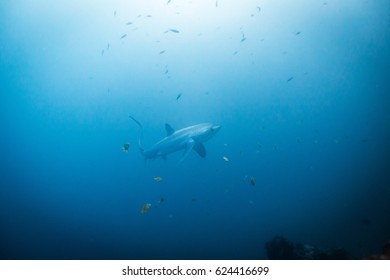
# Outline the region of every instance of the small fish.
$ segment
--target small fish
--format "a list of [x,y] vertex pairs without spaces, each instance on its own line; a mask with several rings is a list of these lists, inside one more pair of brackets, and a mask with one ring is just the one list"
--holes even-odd
[[176,98],[176,101],[179,100],[182,95],[182,93],[179,93]]
[[121,39],[125,38],[127,35],[128,34],[124,34],[119,38]]
[[298,35],[302,33],[300,32],[296,32],[295,36],[296,35]]
[[172,1],[170,0],[168,0],[167,3],[167,5]]
[[104,55],[105,50],[104,49],[101,51],[101,55]]
[[174,33],[180,33],[179,30],[175,29],[170,29],[168,30]]
[[115,17],[117,13],[115,9],[114,14]]
[[153,16],[151,15],[146,15],[145,17],[151,18]]
[[152,179],[156,182],[163,182],[163,178],[161,177],[156,177]]
[[225,162],[229,162],[229,158],[225,156],[222,157]]
[[123,152],[128,153],[129,152],[130,144],[129,143],[125,143],[122,147]]
[[158,53],[160,54],[164,54],[165,52],[165,50],[163,50]]
[[167,69],[164,73],[164,74],[168,74],[168,70]]
[[250,179],[250,183],[253,188],[255,185],[255,180],[253,176],[251,176]]
[[162,196],[159,200],[159,202],[160,204],[164,202],[165,200]]
[[261,7],[259,6],[257,6],[258,12],[262,11],[261,10]]
[[150,203],[146,203],[146,205],[145,203],[141,209],[141,214],[144,214],[148,212],[151,207],[151,204]]
[[218,1],[216,1],[215,4],[216,7],[218,7]]
[[110,44],[108,42],[106,49],[108,50],[110,48]]
[[244,42],[246,39],[245,35],[246,34],[242,33],[242,37],[240,41],[240,42]]
[[126,23],[126,25],[131,25],[133,23],[129,21],[129,22]]
[[294,77],[291,77],[286,81],[289,82],[292,80],[293,80]]

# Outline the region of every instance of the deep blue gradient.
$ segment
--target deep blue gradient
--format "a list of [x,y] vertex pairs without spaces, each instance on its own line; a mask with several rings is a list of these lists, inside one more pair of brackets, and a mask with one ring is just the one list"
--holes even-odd
[[[382,244],[390,239],[390,9],[387,0],[272,1],[260,0],[241,1],[215,0],[160,0],[84,1],[15,0],[0,2],[0,259],[267,259],[264,243],[279,234],[291,240],[325,248],[344,248],[357,258],[364,258],[367,253],[380,253]],[[194,151],[180,164],[181,152],[168,156],[167,160],[144,161],[137,147],[139,129],[129,118],[130,113],[144,125],[143,146],[149,147],[166,135],[163,124],[168,123],[176,129],[204,122],[218,123],[223,126],[215,137],[205,143],[208,156],[202,160]],[[141,208],[146,202],[152,205],[150,211],[141,215]],[[122,145],[130,142],[130,153],[122,152]],[[154,177],[163,177],[163,182],[154,182]],[[255,178],[255,187],[250,184],[250,176]]]

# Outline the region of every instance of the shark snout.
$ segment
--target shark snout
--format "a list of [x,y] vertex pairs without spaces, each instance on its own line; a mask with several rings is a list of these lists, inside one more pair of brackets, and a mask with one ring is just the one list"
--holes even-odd
[[221,129],[221,125],[213,125],[211,128],[211,130],[215,133],[216,133]]

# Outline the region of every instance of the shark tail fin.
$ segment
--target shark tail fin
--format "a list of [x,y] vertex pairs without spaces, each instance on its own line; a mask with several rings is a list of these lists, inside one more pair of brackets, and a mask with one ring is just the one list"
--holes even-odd
[[141,139],[143,136],[143,127],[141,123],[136,119],[130,115],[129,117],[139,126],[140,130],[138,142],[138,147],[143,157],[144,155],[145,157],[144,153],[144,149],[141,144]]

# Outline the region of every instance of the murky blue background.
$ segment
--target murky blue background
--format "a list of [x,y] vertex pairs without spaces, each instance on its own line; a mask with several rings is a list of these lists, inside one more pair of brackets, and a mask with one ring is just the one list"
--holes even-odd
[[[386,0],[325,0],[271,1],[185,0],[84,1],[15,0],[0,2],[0,259],[266,259],[265,242],[280,234],[293,241],[324,248],[345,248],[358,259],[369,253],[380,253],[382,244],[390,238],[390,100],[389,96],[390,50],[390,6]],[[205,145],[209,156],[203,159],[193,152],[180,164],[180,153],[145,163],[137,148],[138,128],[129,118],[130,113],[144,125],[144,145],[148,147],[165,136],[164,123],[177,129],[203,122],[219,123],[223,128]],[[153,205],[146,214],[139,213],[146,202]],[[129,154],[122,151],[122,144],[131,143]],[[154,177],[163,177],[163,183],[154,182]],[[256,180],[253,188],[249,182],[251,175]]]

